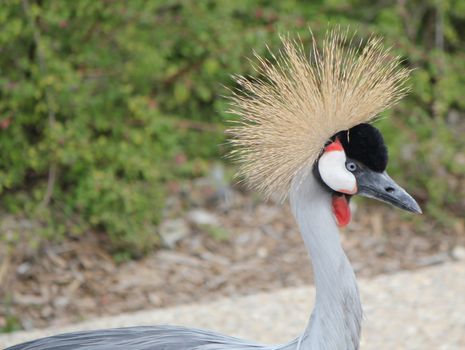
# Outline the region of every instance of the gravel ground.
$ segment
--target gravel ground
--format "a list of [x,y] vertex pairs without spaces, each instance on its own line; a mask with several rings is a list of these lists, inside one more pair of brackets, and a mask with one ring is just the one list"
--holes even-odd
[[[207,205],[199,188],[191,187],[189,201],[182,201],[179,194],[170,198],[171,213],[160,224],[160,233],[169,244],[148,254],[144,258],[117,263],[105,248],[108,242],[98,233],[89,233],[74,239],[47,243],[40,250],[30,252],[14,243],[15,250],[2,253],[4,246],[0,243],[0,330],[14,320],[24,330],[62,326],[98,317],[110,316],[154,308],[165,308],[185,304],[209,302],[222,298],[266,292],[312,284],[312,274],[307,252],[288,205],[280,206],[270,202],[262,203],[249,194],[234,191],[234,202],[227,211]],[[404,220],[401,211],[384,206],[364,203],[353,211],[353,222],[340,234],[342,244],[359,278],[371,278],[377,275],[425,267],[453,260],[456,255],[465,250],[465,222],[454,231],[439,230],[436,221],[426,216],[417,218],[419,222]],[[7,230],[14,237],[18,223],[11,219]],[[32,240],[26,236],[17,241],[25,245]],[[1,222],[4,218],[0,214],[0,236],[5,232]]]
[[[361,349],[393,350],[398,349],[443,349],[452,350],[465,349],[465,260],[419,270],[399,272],[391,275],[382,275],[372,279],[359,281],[365,315],[362,344]],[[98,319],[64,328],[55,328],[0,336],[0,348],[35,338],[68,331],[112,327],[159,324],[168,323],[207,328],[245,338],[249,338],[269,343],[284,342],[297,335],[304,328],[313,300],[313,287],[301,287],[284,289],[271,293],[264,293],[243,297],[224,299],[212,303],[192,305],[155,310]]]

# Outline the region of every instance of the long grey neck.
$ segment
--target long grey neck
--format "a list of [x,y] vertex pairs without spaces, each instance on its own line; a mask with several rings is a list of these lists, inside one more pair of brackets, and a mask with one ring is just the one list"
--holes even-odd
[[330,193],[322,187],[313,175],[310,170],[295,179],[292,185],[290,195],[290,203],[307,249],[311,258],[316,292],[315,305],[310,320],[304,333],[295,345],[295,349],[308,350],[347,350],[358,349],[360,336],[362,313],[360,300],[354,272],[341,246],[338,228],[332,210]]

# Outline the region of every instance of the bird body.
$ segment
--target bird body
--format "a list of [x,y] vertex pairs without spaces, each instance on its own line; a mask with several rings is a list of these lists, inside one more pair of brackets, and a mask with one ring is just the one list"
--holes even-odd
[[180,350],[188,349],[195,350],[212,350],[216,349],[235,350],[242,350],[265,349],[260,345],[248,342],[235,338],[208,331],[201,330],[176,326],[162,326],[156,326],[119,328],[100,330],[68,333],[38,340],[12,347],[7,350],[65,350],[69,349],[84,350]]
[[241,165],[240,172],[248,183],[266,196],[277,195],[282,199],[289,197],[291,208],[311,259],[316,291],[315,305],[307,326],[301,336],[283,345],[263,345],[207,331],[173,326],[137,327],[70,333],[41,339],[11,347],[8,350],[355,350],[359,348],[361,330],[362,310],[355,275],[341,245],[338,227],[346,225],[350,220],[349,199],[354,195],[361,195],[383,201],[412,212],[422,212],[415,200],[386,174],[387,152],[381,133],[367,122],[375,118],[378,113],[397,102],[405,92],[404,82],[409,71],[401,67],[399,59],[382,48],[379,39],[371,38],[366,45],[355,45],[340,29],[328,33],[321,50],[314,41],[311,60],[304,56],[302,46],[289,39],[283,38],[283,50],[273,63],[259,57],[261,67],[257,70],[262,78],[253,80],[238,76],[238,83],[243,89],[232,96],[232,111],[242,119],[229,132],[235,149],[231,154]]
[[326,191],[308,171],[303,171],[307,179],[296,178],[290,190],[290,202],[305,244],[311,254],[316,290],[315,306],[307,327],[300,337],[286,344],[274,345],[263,345],[208,331],[175,326],[133,327],[69,333],[50,337],[11,347],[7,350],[154,350],[337,350],[357,350],[360,336],[362,312],[354,273],[340,243],[338,227],[332,217],[330,192]]

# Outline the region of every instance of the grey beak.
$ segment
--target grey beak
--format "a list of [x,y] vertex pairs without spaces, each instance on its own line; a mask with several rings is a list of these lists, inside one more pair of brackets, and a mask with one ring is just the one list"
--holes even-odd
[[422,210],[416,201],[385,172],[379,173],[366,168],[362,168],[355,175],[357,179],[358,190],[357,194],[382,201],[402,209],[415,213],[421,214]]

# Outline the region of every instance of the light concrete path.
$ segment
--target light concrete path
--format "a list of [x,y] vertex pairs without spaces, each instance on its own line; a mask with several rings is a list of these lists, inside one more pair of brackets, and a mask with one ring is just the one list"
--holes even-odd
[[[385,350],[407,349],[430,350],[465,350],[465,260],[420,270],[401,272],[396,274],[379,276],[373,279],[359,281],[365,315],[361,350]],[[313,288],[308,287],[286,289],[275,292],[220,300],[207,304],[190,305],[103,318],[67,327],[17,333],[0,337],[0,348],[35,338],[69,331],[140,325],[173,324],[206,328],[245,338],[252,339],[267,343],[277,343],[284,342],[298,335],[306,324],[313,300]]]

